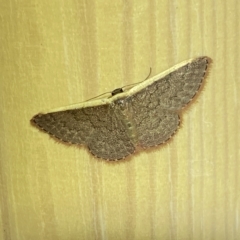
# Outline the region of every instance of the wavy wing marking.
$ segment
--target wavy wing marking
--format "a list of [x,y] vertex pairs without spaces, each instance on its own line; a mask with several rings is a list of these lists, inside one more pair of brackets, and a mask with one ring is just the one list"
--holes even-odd
[[90,107],[87,108],[70,110],[37,115],[30,121],[40,129],[46,132],[52,136],[64,142],[72,144],[85,144],[89,149],[92,154],[100,158],[111,160],[121,159],[134,152],[135,149],[128,136],[126,127],[122,123],[121,119],[115,113],[111,105],[104,105],[100,106]]
[[154,82],[145,88],[128,97],[131,111],[135,114],[133,121],[135,126],[138,138],[138,144],[143,147],[149,147],[161,144],[168,140],[177,130],[180,123],[178,112],[191,101],[198,91],[204,78],[207,68],[209,60],[207,57],[200,57],[179,68],[176,65],[176,69],[165,76]]

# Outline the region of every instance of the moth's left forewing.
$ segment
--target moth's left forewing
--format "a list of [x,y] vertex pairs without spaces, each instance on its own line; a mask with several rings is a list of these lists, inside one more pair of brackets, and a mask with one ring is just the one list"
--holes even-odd
[[208,67],[211,62],[211,60],[209,57],[203,56],[204,57],[200,57],[184,61],[170,68],[163,72],[152,77],[138,84],[129,90],[128,89],[127,95],[131,96],[140,91],[146,88],[154,83],[163,79],[167,76],[175,72],[184,67],[191,66],[193,67],[195,65],[196,67],[195,71],[196,70],[200,67],[196,65],[200,62],[202,63],[203,75],[202,79],[205,77]]
[[135,99],[135,101],[144,101],[144,99],[149,98],[148,100],[152,105],[157,105],[166,110],[171,111],[178,111],[185,107],[195,96],[201,87],[204,79],[206,75],[207,69],[209,65],[210,59],[207,57],[201,57],[193,59],[183,62],[153,77],[142,82],[135,86],[126,93],[129,99]]

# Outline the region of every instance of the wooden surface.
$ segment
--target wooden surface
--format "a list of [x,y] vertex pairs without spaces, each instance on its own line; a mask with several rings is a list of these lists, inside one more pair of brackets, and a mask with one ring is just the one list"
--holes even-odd
[[[97,1],[85,0],[69,1],[25,0],[15,1],[1,0],[0,17],[0,99],[1,106],[0,127],[1,136],[0,147],[0,190],[1,200],[0,239],[9,240],[28,239],[32,240],[79,239],[165,239],[201,239],[205,240],[240,239],[240,132],[239,96],[240,86],[240,26],[239,22],[240,10],[240,2],[236,0],[222,1],[218,0],[176,1],[158,0],[120,1],[101,0]],[[85,148],[68,147],[53,140],[30,125],[29,121],[33,115],[41,111],[83,101],[122,86],[144,80],[152,67],[152,76],[182,61],[206,54],[213,59],[211,70],[203,90],[197,99],[183,114],[181,128],[169,144],[134,155],[126,161],[111,163],[99,160],[91,156]]]

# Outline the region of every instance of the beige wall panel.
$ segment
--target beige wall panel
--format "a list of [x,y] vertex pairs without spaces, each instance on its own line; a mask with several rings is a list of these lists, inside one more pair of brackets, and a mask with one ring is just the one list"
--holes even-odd
[[[1,138],[0,143],[0,239],[10,240],[121,239],[137,240],[141,239],[228,240],[240,238],[240,107],[239,95],[240,91],[240,26],[239,22],[240,4],[239,0],[185,0],[181,1],[155,0],[122,1],[118,0],[66,0],[18,1],[0,0],[0,102],[1,106],[0,125]],[[30,119],[38,112],[83,101],[119,87],[144,80],[152,67],[152,76],[181,62],[204,54],[212,58],[213,62],[203,90],[194,103],[189,106],[182,116],[181,128],[171,141],[164,146],[135,154],[127,160],[113,163],[94,158],[84,146],[79,148],[58,143],[48,136],[30,125]]]

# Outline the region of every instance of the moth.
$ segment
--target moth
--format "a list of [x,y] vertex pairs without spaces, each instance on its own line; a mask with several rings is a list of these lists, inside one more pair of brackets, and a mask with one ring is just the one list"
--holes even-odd
[[31,119],[31,123],[38,128],[56,139],[66,143],[77,145],[85,145],[94,156],[107,160],[118,160],[123,159],[135,152],[137,148],[150,148],[164,143],[170,139],[176,132],[180,123],[180,112],[195,96],[200,88],[206,75],[211,59],[205,56],[182,62],[166,71],[126,89],[122,88],[115,89],[109,96],[103,98],[91,100],[46,112],[37,114]]

